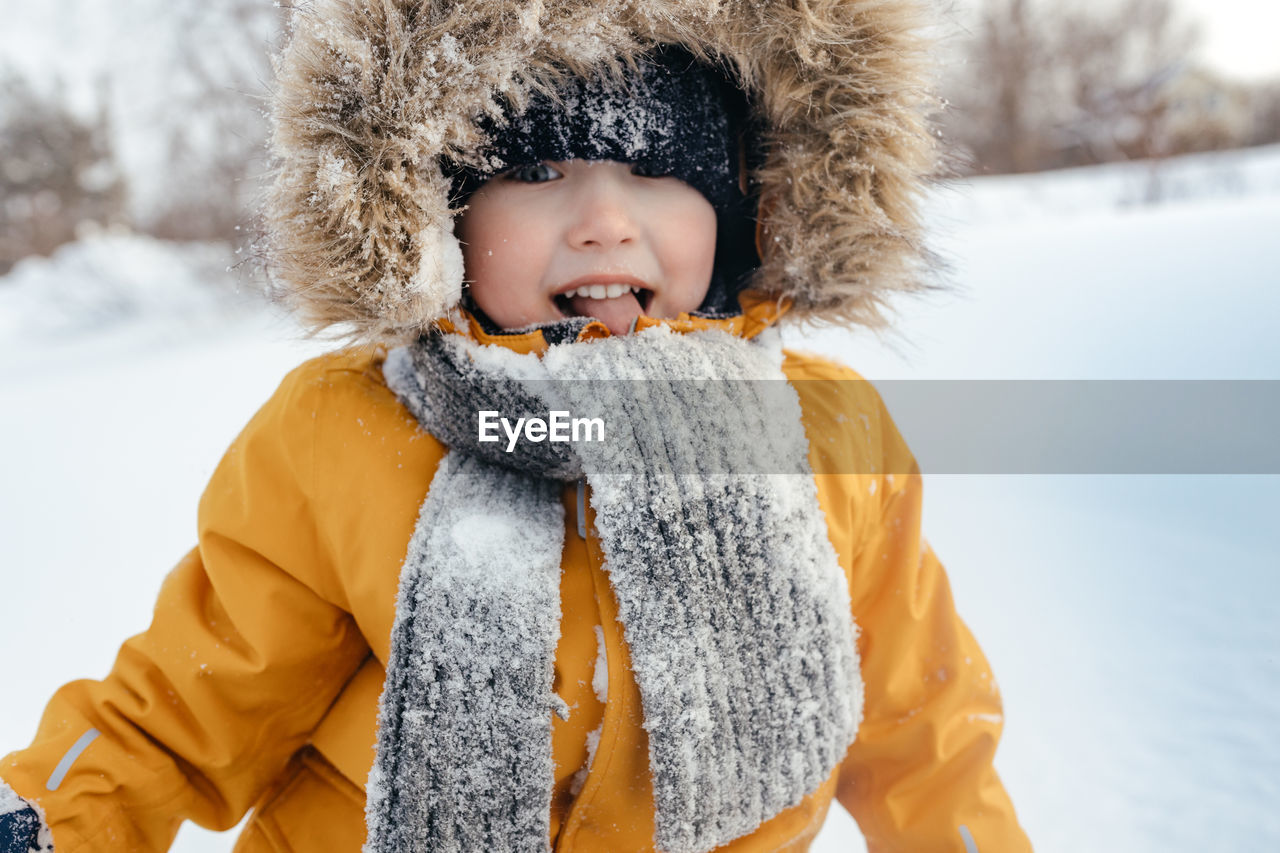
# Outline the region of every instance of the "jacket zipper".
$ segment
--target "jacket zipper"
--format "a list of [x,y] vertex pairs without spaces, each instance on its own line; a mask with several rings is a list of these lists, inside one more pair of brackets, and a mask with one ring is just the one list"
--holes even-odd
[[[595,798],[601,783],[597,777],[604,772],[608,762],[608,750],[616,747],[617,736],[616,731],[621,722],[618,718],[622,712],[617,702],[606,701],[601,722],[599,744],[591,766],[586,775],[583,786],[564,818],[555,848],[556,853],[566,853],[578,847],[578,837],[585,813]],[[587,535],[586,504],[586,480],[580,478],[577,482],[577,525],[579,536],[587,543],[586,556],[598,599],[601,594],[608,594],[608,581],[602,572],[600,555],[594,553]],[[614,665],[609,666],[608,698],[612,699],[616,694]],[[603,626],[605,615],[602,608],[599,615]],[[608,635],[608,626],[603,629]]]

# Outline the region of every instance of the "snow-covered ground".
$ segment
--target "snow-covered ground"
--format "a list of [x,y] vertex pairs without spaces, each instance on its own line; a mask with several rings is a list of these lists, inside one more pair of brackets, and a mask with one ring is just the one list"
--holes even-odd
[[[1280,547],[1276,541],[1280,476],[929,476],[925,530],[948,567],[960,608],[990,657],[1005,695],[1007,725],[997,764],[1030,835],[1040,851],[1280,850],[1280,746],[1272,733],[1280,712]],[[47,696],[66,679],[104,675],[120,640],[146,626],[159,579],[193,542],[197,496],[224,448],[289,367],[322,347],[297,341],[288,323],[211,298],[201,278],[225,275],[208,247],[189,251],[125,240],[69,248],[53,262],[31,262],[0,282],[0,639],[10,686],[0,705],[0,752],[27,742]],[[847,332],[805,330],[792,335],[796,345],[837,355],[872,378],[1280,379],[1280,240],[1280,149],[1169,162],[1157,204],[1142,204],[1152,171],[1142,165],[979,181],[944,195],[933,211],[961,293],[900,304],[900,324],[910,343]],[[836,808],[813,850],[825,853],[863,848],[851,819]],[[187,826],[175,850],[229,851],[232,839]],[[907,419],[900,424],[908,439],[924,427]]]

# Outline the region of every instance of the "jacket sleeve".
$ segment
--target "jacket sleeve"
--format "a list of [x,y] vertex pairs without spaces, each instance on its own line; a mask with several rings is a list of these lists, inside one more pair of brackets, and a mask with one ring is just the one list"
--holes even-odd
[[860,629],[859,648],[864,685],[864,714],[857,738],[839,771],[837,797],[859,824],[871,853],[951,853],[1015,853],[1031,849],[992,763],[1003,724],[1001,697],[985,656],[956,612],[944,568],[921,537],[922,482],[915,461],[877,398],[880,416],[876,429],[883,467],[877,473],[856,477],[861,495],[874,494],[878,500],[867,499],[860,545],[849,567],[852,611]]
[[60,853],[82,850],[166,851],[184,818],[218,831],[235,825],[305,740],[369,650],[341,601],[316,520],[313,462],[317,407],[323,403],[323,378],[303,367],[292,373],[227,451],[200,501],[198,546],[183,558],[162,584],[150,628],[125,642],[104,681],[76,680],[57,691],[47,706],[32,745],[0,760],[0,791],[6,784],[44,816]]

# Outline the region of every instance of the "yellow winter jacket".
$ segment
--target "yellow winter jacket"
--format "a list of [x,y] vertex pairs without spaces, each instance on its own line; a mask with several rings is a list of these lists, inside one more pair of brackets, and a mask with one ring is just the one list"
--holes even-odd
[[[236,851],[358,851],[364,839],[363,791],[374,754],[376,714],[389,647],[400,565],[444,446],[425,432],[389,391],[380,372],[385,350],[359,347],[314,359],[295,369],[229,448],[200,501],[199,543],[165,579],[149,630],[126,641],[106,680],[71,682],[54,694],[31,746],[0,761],[0,778],[43,810],[59,850],[165,851],[183,819],[226,830],[254,809]],[[798,805],[720,849],[734,853],[807,850],[835,797],[856,818],[872,851],[1021,851],[1030,849],[991,762],[1002,726],[1000,696],[985,657],[955,611],[944,570],[920,536],[921,477],[875,391],[852,372],[822,359],[791,353],[783,369],[799,392],[813,467],[815,475],[831,541],[847,576],[865,687],[864,718],[854,745],[830,780]],[[553,851],[653,851],[654,809],[640,699],[590,516],[580,537],[576,488],[564,491],[566,527],[561,594],[562,624],[552,687],[572,709],[568,720],[553,719],[554,790],[550,841]],[[718,323],[749,337],[772,319],[769,305],[757,302],[732,321],[673,320],[677,330]],[[596,697],[597,630],[607,659],[607,701]],[[537,332],[497,340],[524,351],[543,346]],[[598,729],[598,748],[586,773],[588,734]],[[475,323],[457,331],[493,343]]]

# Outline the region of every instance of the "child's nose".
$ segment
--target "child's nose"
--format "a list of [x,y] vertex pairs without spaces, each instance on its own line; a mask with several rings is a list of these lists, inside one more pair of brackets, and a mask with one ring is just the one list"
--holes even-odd
[[589,175],[581,186],[575,217],[568,233],[569,242],[575,248],[590,250],[606,250],[635,241],[640,234],[634,204],[621,180],[601,169]]

